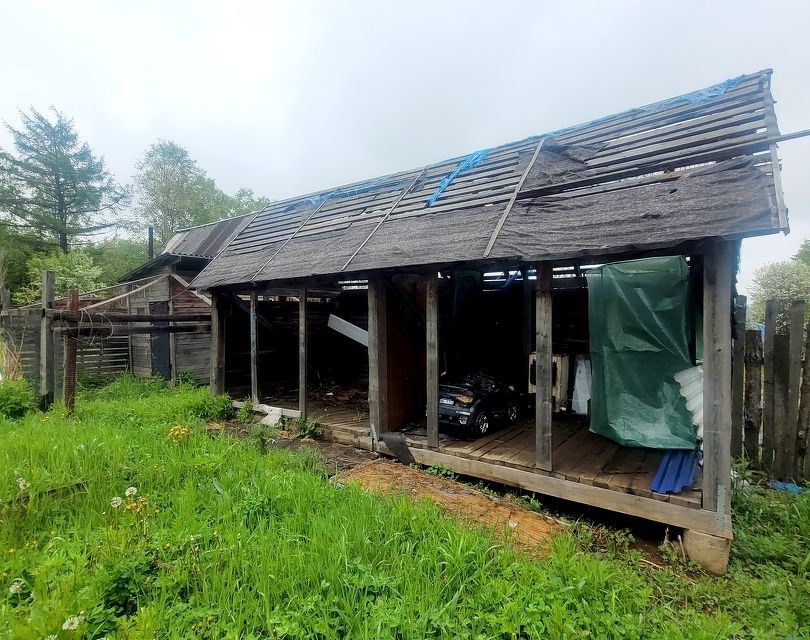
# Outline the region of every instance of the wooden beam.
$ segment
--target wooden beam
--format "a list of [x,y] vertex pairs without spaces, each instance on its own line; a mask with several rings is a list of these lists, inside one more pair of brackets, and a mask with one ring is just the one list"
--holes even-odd
[[225,392],[224,366],[225,352],[225,299],[220,292],[211,292],[211,348],[210,363],[211,367],[210,382],[211,393],[216,396]]
[[405,188],[379,221],[376,225],[348,259],[343,266],[341,271],[345,271],[346,268],[368,242],[374,234],[380,227],[384,223],[406,195],[416,184],[425,173],[428,168],[423,168],[416,176],[406,189]]
[[734,304],[734,336],[732,358],[732,418],[731,427],[732,431],[731,448],[732,458],[739,458],[742,454],[743,429],[744,381],[745,337],[746,296],[736,296]]
[[211,313],[193,313],[179,314],[167,313],[143,314],[121,313],[86,313],[82,310],[75,312],[55,310],[49,310],[45,315],[64,322],[75,323],[80,322],[90,324],[106,325],[120,323],[141,322],[145,323],[154,322],[172,322],[207,321],[211,319]]
[[703,296],[704,378],[703,402],[704,422],[703,508],[717,513],[718,523],[725,518],[730,508],[731,440],[731,310],[732,264],[733,256],[732,243],[727,241],[715,241],[704,256]]
[[307,314],[307,288],[303,285],[299,291],[299,403],[299,411],[302,419],[306,419],[307,415],[307,370],[308,364],[307,351],[308,347]]
[[53,402],[55,393],[54,384],[54,341],[52,327],[52,321],[47,312],[52,309],[55,298],[55,273],[51,271],[42,271],[42,290],[41,294],[42,316],[40,326],[39,402],[41,410],[47,410]]
[[439,400],[438,392],[439,378],[438,327],[438,278],[436,272],[432,272],[426,278],[426,387],[427,415],[427,444],[431,447],[438,447],[439,441],[438,406]]
[[535,339],[536,361],[535,375],[536,381],[535,421],[535,462],[537,467],[546,471],[552,471],[552,301],[552,266],[547,263],[539,263],[537,269],[535,304]]
[[534,152],[526,168],[520,178],[493,231],[487,245],[483,255],[485,258],[489,256],[493,248],[499,234],[510,212],[526,179],[535,163],[540,152],[548,136],[542,138],[536,147]]
[[85,326],[65,325],[53,328],[54,332],[62,335],[95,337],[100,338],[107,338],[117,335],[164,334],[210,332],[212,324],[208,323],[198,323],[194,324],[188,324],[153,326],[129,326],[125,325],[117,326],[106,325],[98,326]]
[[387,287],[383,276],[377,276],[370,279],[368,283],[368,347],[369,369],[369,415],[372,440],[375,447],[380,438],[380,434],[389,430],[387,358]]
[[160,282],[169,277],[167,273],[154,278],[145,284],[126,292],[101,301],[84,307],[83,306],[82,311],[86,312],[109,304],[124,299],[131,297],[132,295],[143,291]]
[[[77,338],[64,333],[63,338],[63,352],[64,356],[63,369],[63,390],[62,399],[64,407],[68,411],[72,411],[75,405],[76,379]],[[67,298],[68,310],[75,311],[79,308],[79,291],[75,289],[70,289]]]
[[[236,306],[249,315],[250,313],[250,305],[239,297],[239,296],[230,291],[225,291],[221,293],[232,305]],[[263,327],[272,331],[274,326],[261,314],[257,313],[257,320]]]
[[254,406],[259,404],[258,365],[258,329],[257,316],[258,294],[254,289],[250,294],[250,369],[251,391],[251,401]]

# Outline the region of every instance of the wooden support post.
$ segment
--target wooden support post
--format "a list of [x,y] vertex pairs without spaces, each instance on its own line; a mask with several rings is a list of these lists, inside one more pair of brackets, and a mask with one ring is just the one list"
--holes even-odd
[[522,320],[523,336],[522,355],[523,359],[521,365],[522,378],[521,387],[524,392],[528,394],[529,390],[529,356],[533,349],[534,341],[534,336],[532,324],[533,312],[533,297],[532,282],[529,278],[529,269],[526,267],[522,269],[522,276],[523,280],[522,285]]
[[299,407],[300,417],[305,420],[307,417],[307,367],[308,363],[307,352],[307,287],[301,286],[299,293],[299,403]]
[[251,401],[254,406],[260,403],[258,379],[258,329],[257,314],[258,294],[253,289],[250,293],[250,367],[251,393]]
[[726,241],[717,241],[708,250],[704,258],[703,295],[704,381],[703,397],[704,431],[703,508],[717,512],[718,524],[725,519],[730,507],[731,441],[731,326],[732,244]]
[[369,278],[368,289],[368,347],[369,369],[369,413],[371,434],[374,448],[379,440],[380,434],[389,430],[387,355],[387,290],[385,280],[380,276]]
[[225,355],[225,300],[222,293],[214,291],[211,295],[211,346],[210,363],[211,367],[210,382],[211,393],[215,396],[225,392],[225,369],[224,365]]
[[11,308],[11,303],[10,290],[5,286],[0,286],[0,310],[7,310]]
[[552,471],[552,395],[553,391],[552,380],[552,268],[550,264],[542,263],[537,265],[537,273],[535,303],[535,339],[536,361],[535,369],[536,387],[535,425],[536,432],[535,453],[536,467],[546,471]]
[[[63,352],[64,356],[63,371],[63,405],[67,411],[72,411],[75,405],[76,379],[76,364],[78,340],[67,332],[63,336]],[[79,308],[79,291],[75,289],[71,289],[68,293],[67,302],[67,307],[69,311],[77,312]]]
[[775,419],[774,408],[774,348],[778,310],[778,303],[773,300],[767,300],[766,304],[764,337],[763,344],[763,360],[764,364],[763,383],[762,426],[762,468],[769,472],[773,470],[774,456],[774,423]]
[[439,442],[438,407],[439,400],[438,393],[439,364],[438,341],[438,280],[436,272],[427,275],[426,282],[426,372],[427,430],[427,443],[429,447],[438,447]]
[[734,315],[733,320],[734,324],[732,362],[732,387],[731,391],[732,405],[732,418],[731,427],[732,431],[731,448],[731,454],[733,458],[739,458],[742,454],[743,430],[744,380],[745,340],[746,296],[736,296],[734,303]]
[[41,299],[42,315],[40,323],[39,382],[39,403],[42,410],[47,410],[53,402],[55,393],[54,384],[54,346],[52,326],[52,317],[46,311],[52,310],[55,297],[55,275],[53,271],[42,271],[42,290]]
[[762,333],[757,329],[745,330],[745,367],[744,438],[745,455],[748,460],[756,464],[759,460],[759,440],[762,417],[762,372],[763,352]]
[[782,448],[784,453],[783,474],[786,478],[791,478],[795,481],[799,480],[797,448],[799,403],[801,379],[802,355],[804,343],[804,328],[806,312],[806,304],[804,300],[793,300],[790,309],[789,344],[787,390],[787,407],[783,432],[783,441]]

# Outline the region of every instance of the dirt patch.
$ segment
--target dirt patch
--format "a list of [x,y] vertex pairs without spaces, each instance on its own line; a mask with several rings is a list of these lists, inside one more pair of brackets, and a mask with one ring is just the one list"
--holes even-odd
[[521,551],[531,554],[542,554],[549,550],[553,536],[564,530],[560,524],[548,518],[503,499],[490,497],[472,488],[451,480],[432,475],[417,469],[383,459],[378,459],[361,464],[350,470],[340,473],[337,478],[344,483],[356,482],[362,487],[371,491],[405,494],[414,499],[428,498],[449,514],[463,521],[482,525],[500,537],[511,540]]

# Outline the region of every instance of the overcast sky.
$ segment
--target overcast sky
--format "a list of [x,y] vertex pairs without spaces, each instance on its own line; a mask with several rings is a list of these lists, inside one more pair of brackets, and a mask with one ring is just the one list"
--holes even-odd
[[[183,144],[226,192],[249,186],[258,194],[281,198],[409,168],[592,119],[713,84],[727,78],[771,67],[781,132],[810,128],[810,2],[528,2],[481,1],[311,2],[157,2],[0,0],[0,118],[17,125],[17,108],[55,106],[74,118],[81,134],[122,182],[129,182],[140,154],[158,137]],[[782,144],[783,184],[793,233],[744,242],[740,281],[744,290],[758,264],[788,258],[810,232],[810,138]],[[0,133],[0,145],[8,145],[8,137]]]

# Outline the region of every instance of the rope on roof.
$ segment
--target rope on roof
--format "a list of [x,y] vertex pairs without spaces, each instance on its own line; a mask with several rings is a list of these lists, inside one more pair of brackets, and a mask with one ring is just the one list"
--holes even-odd
[[469,169],[473,168],[488,156],[492,149],[483,149],[470,154],[456,166],[457,167],[442,180],[437,190],[432,194],[427,203],[428,207],[432,206],[450,184],[454,178],[462,172]]
[[383,187],[396,187],[400,185],[404,182],[404,178],[395,179],[390,176],[385,176],[368,182],[352,186],[345,187],[341,187],[327,193],[319,194],[309,198],[310,203],[314,205],[319,205],[325,201],[332,198],[358,195]]

